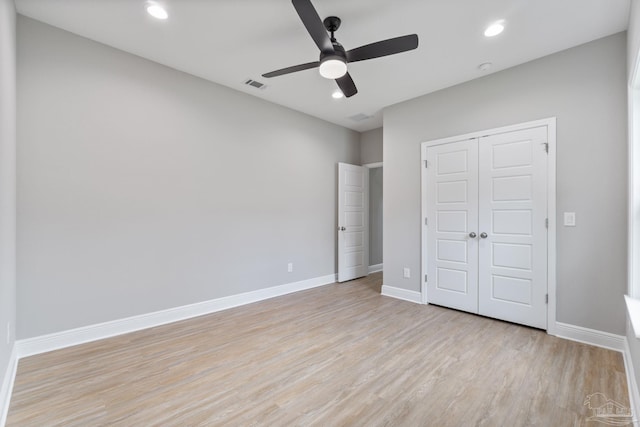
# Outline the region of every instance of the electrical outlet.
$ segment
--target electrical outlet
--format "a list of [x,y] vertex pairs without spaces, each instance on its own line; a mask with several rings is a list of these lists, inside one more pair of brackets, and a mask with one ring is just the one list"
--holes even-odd
[[293,263],[288,263],[287,267],[287,271],[290,273],[293,272]]
[[564,212],[564,226],[576,227],[576,216],[575,212]]
[[403,277],[409,279],[411,275],[410,268],[404,268],[403,275]]

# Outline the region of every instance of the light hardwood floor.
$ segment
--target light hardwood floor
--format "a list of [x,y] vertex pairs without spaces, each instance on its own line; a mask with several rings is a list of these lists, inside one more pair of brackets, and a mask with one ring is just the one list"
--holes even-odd
[[381,274],[364,279],[322,287],[177,323],[36,356],[20,360],[7,426],[295,426],[525,426],[556,426],[601,425],[587,420],[592,412],[583,403],[589,394],[600,392],[623,405],[629,406],[622,356],[616,352],[551,337],[544,332],[434,306],[423,306],[380,296]]

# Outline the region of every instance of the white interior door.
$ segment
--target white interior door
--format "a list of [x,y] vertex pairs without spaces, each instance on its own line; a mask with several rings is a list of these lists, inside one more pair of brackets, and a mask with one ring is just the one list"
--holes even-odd
[[368,275],[369,254],[369,170],[364,167],[342,163],[338,163],[339,180],[338,187],[339,198],[338,205],[338,281],[341,282]]
[[452,138],[427,146],[423,153],[427,163],[423,178],[423,189],[425,221],[425,240],[426,302],[445,306],[543,329],[547,329],[548,255],[547,213],[549,204],[547,194],[549,129],[546,124],[525,129],[510,129],[487,136],[457,140]]
[[479,276],[479,314],[545,329],[547,325],[546,299],[547,289],[547,230],[546,226],[547,204],[547,126],[516,131],[480,138],[479,145]]
[[472,139],[434,146],[427,149],[427,181],[426,196],[429,200],[427,207],[427,277],[427,288],[428,302],[475,313],[478,309],[478,253],[477,227],[478,223],[478,148],[477,139]]

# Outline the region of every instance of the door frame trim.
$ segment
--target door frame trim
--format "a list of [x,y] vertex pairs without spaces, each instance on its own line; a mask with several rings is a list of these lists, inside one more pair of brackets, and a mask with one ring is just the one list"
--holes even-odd
[[377,162],[373,163],[364,164],[361,166],[371,169],[383,167],[383,162]]
[[426,169],[425,165],[427,148],[467,139],[480,138],[486,136],[522,130],[547,125],[548,135],[547,196],[548,236],[547,245],[547,291],[549,296],[547,308],[547,334],[556,335],[556,309],[557,305],[556,290],[556,261],[557,253],[556,249],[557,227],[556,200],[556,116],[548,118],[464,134],[450,137],[427,141],[421,143],[421,276],[421,304],[427,304],[427,289],[425,280],[427,260],[427,228],[425,221],[427,209],[426,202]]

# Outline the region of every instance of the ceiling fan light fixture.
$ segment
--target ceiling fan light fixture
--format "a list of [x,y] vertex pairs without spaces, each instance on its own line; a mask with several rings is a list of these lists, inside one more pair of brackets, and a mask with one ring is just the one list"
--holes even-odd
[[344,97],[344,93],[341,90],[337,89],[332,93],[332,98],[335,99],[341,99]]
[[336,55],[337,56],[331,56],[323,59],[319,67],[319,71],[321,76],[328,79],[335,79],[339,78],[343,76],[347,73],[347,68],[346,61],[342,58]]

